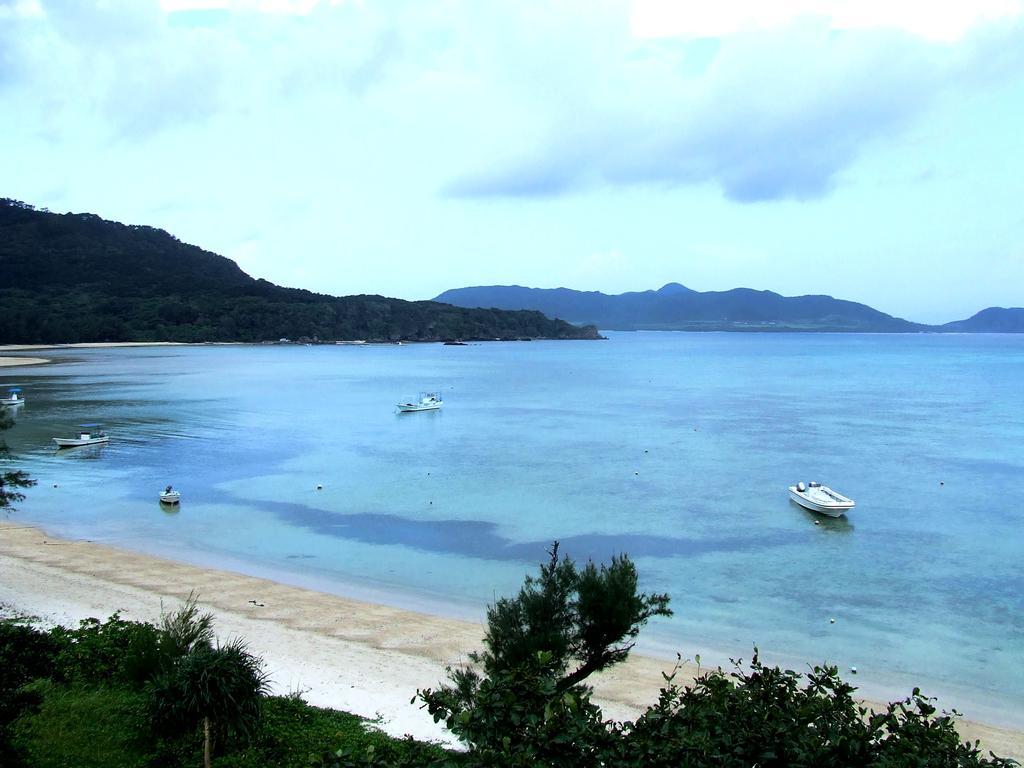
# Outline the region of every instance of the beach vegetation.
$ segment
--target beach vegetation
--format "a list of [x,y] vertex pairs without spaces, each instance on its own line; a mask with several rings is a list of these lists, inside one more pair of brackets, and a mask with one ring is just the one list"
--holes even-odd
[[450,685],[418,692],[418,696],[435,721],[443,721],[486,765],[592,765],[604,748],[611,733],[583,680],[626,659],[642,626],[652,617],[671,615],[668,595],[640,593],[636,568],[627,555],[615,556],[609,564],[579,566],[569,557],[559,557],[559,544],[555,541],[537,576],[528,575],[516,597],[502,598],[488,608],[483,650],[469,653],[470,665],[449,669]]
[[199,645],[180,658],[170,667],[160,672],[148,685],[150,714],[156,730],[171,735],[185,734],[201,728],[203,743],[203,765],[210,768],[214,746],[235,737],[245,741],[254,735],[262,713],[262,700],[268,691],[268,683],[261,659],[249,652],[243,639],[234,639],[223,645],[211,646]]
[[668,596],[639,593],[636,570],[627,556],[614,557],[609,566],[579,568],[568,558],[559,559],[557,543],[537,576],[528,576],[517,597],[501,599],[488,609],[484,651],[470,654],[471,666],[449,670],[449,685],[418,692],[420,703],[467,745],[469,764],[483,768],[546,766],[550,768],[714,767],[813,768],[820,766],[895,768],[905,766],[1012,766],[1016,762],[983,754],[978,743],[963,742],[956,729],[956,713],[940,712],[920,690],[876,713],[854,699],[855,687],[842,680],[835,666],[815,666],[806,674],[761,663],[756,647],[748,668],[737,661],[729,674],[719,668],[701,671],[689,685],[677,682],[678,668],[666,677],[658,700],[633,722],[606,721],[584,679],[625,659],[639,630],[650,617],[669,614]]
[[27,688],[40,702],[32,713],[19,719],[15,727],[22,765],[34,768],[113,768],[140,768],[152,764],[143,722],[145,694],[121,686],[77,683],[63,686],[46,679],[36,681]]
[[841,678],[836,666],[818,665],[802,673],[762,663],[756,647],[751,662],[734,661],[731,670],[699,668],[695,679],[680,678],[681,665],[665,677],[658,699],[631,723],[605,719],[586,680],[626,658],[644,621],[668,612],[668,596],[639,592],[635,567],[625,555],[607,565],[579,567],[552,548],[538,575],[528,576],[517,596],[500,600],[489,609],[484,649],[471,655],[472,670],[450,670],[448,684],[413,698],[466,744],[465,752],[386,736],[355,715],[311,706],[298,695],[269,696],[262,662],[238,639],[218,646],[212,632],[212,618],[198,609],[195,597],[155,625],[126,621],[115,615],[105,621],[86,619],[76,628],[41,629],[24,620],[0,620],[0,764],[5,768],[27,766],[128,767],[140,766],[232,768],[534,768],[745,768],[754,765],[766,768],[834,766],[838,768],[1009,768],[1015,761],[983,753],[979,743],[963,742],[956,729],[958,713],[941,711],[920,690],[875,712],[857,699],[855,687]]
[[[11,457],[6,443],[0,438],[0,471],[0,494],[0,509],[8,508],[14,503],[24,499],[24,495],[18,489],[28,488],[35,485],[35,480],[31,479],[26,472],[18,470],[7,470],[3,466]],[[0,433],[12,427],[14,423],[13,419],[5,408],[0,408]]]
[[48,633],[42,632],[19,620],[5,619],[0,621],[0,766],[14,766],[22,764],[20,752],[12,740],[12,724],[23,715],[39,705],[42,698],[28,687],[32,682],[47,675],[58,650],[58,644]]
[[69,629],[59,626],[52,629],[48,634],[57,644],[58,649],[53,662],[52,677],[59,682],[92,684],[110,682],[139,689],[161,668],[160,631],[151,624],[124,620],[116,613],[105,621],[89,618],[82,620],[77,628]]

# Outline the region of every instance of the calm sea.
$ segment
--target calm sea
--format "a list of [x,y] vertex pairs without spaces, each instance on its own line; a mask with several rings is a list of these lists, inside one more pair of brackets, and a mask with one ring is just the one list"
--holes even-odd
[[[767,658],[805,670],[807,663],[834,662],[869,695],[903,696],[915,684],[975,717],[1024,726],[1024,337],[998,336],[611,333],[609,341],[377,346],[170,347],[52,351],[56,365],[0,372],[0,387],[22,385],[28,399],[6,441],[39,484],[9,518],[39,524],[55,534],[110,543],[441,614],[481,619],[486,603],[516,590],[555,538],[573,558],[603,560],[623,551],[636,560],[644,590],[670,592],[676,616],[645,628],[640,646],[650,652],[726,661],[730,656],[749,659],[755,642]],[[801,480],[823,481],[857,500],[846,520],[819,519],[788,501],[786,486]],[[103,422],[113,439],[106,447],[56,451],[50,440],[90,421]],[[397,415],[394,403],[436,388],[446,399],[441,412]],[[170,482],[184,494],[180,511],[160,509],[156,492]]]

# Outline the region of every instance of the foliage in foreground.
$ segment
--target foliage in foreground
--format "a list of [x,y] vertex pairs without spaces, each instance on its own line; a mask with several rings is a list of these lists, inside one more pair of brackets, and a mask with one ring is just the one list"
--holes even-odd
[[[163,617],[159,626],[123,620],[116,614],[107,620],[87,619],[74,629],[59,627],[44,631],[21,620],[0,620],[0,766],[127,768],[148,765],[172,768],[203,764],[204,742],[199,710],[189,704],[202,702],[202,696],[237,691],[223,682],[240,681],[242,695],[261,673],[257,658],[246,655],[240,641],[219,648],[214,645],[210,614],[200,613],[192,597],[178,610]],[[261,687],[260,695],[240,707],[225,703],[212,720],[211,765],[215,768],[305,768],[313,755],[328,753],[333,761],[340,746],[344,754],[356,756],[385,756],[408,765],[438,764],[451,756],[440,748],[407,740],[395,740],[366,728],[366,721],[356,715],[313,707],[296,696],[265,696]],[[206,682],[222,684],[207,688]]]
[[538,576],[528,576],[516,598],[502,598],[487,610],[486,650],[469,654],[474,666],[449,670],[451,685],[417,693],[435,721],[444,720],[448,728],[484,760],[511,765],[593,760],[602,747],[600,736],[605,732],[599,709],[590,702],[590,689],[581,684],[588,676],[626,659],[640,628],[652,617],[671,615],[668,595],[639,593],[636,568],[627,556],[614,557],[609,565],[596,566],[592,561],[580,570],[572,559],[559,557],[556,541]]
[[[702,673],[693,684],[681,685],[669,675],[657,702],[633,723],[607,722],[576,673],[597,661],[624,658],[643,620],[667,609],[667,597],[638,593],[632,562],[620,557],[610,567],[577,569],[553,553],[538,577],[528,579],[520,594],[489,611],[488,648],[475,656],[477,667],[468,685],[421,692],[420,701],[467,743],[468,752],[456,752],[366,731],[360,717],[312,707],[297,697],[267,697],[259,685],[261,666],[239,643],[215,647],[209,617],[198,612],[194,600],[156,626],[112,618],[107,621],[87,620],[76,629],[40,630],[17,622],[0,621],[0,765],[65,766],[197,766],[204,757],[212,768],[414,768],[526,768],[620,768],[838,766],[885,768],[912,766],[1007,768],[1016,762],[982,754],[977,743],[963,743],[955,728],[955,714],[940,713],[919,691],[879,712],[868,711],[854,700],[855,689],[840,678],[836,667],[815,667],[805,675],[761,664],[756,652],[750,666]],[[205,716],[222,738],[206,744],[197,723]],[[226,692],[215,712],[198,706]],[[239,681],[238,694],[223,682]],[[615,607],[597,596],[615,597]],[[257,696],[241,704],[255,687]]]
[[[31,487],[37,482],[31,479],[25,472],[18,470],[0,471],[0,510],[8,507],[13,503],[24,499],[24,495],[15,489]],[[14,423],[13,419],[6,408],[0,407],[0,433],[12,427]],[[5,442],[0,439],[0,462],[6,462],[9,458],[9,451]]]
[[748,766],[810,768],[821,766],[866,766],[874,768],[895,768],[899,766],[1012,766],[1015,761],[984,757],[977,745],[961,742],[952,714],[937,714],[932,702],[915,689],[909,698],[888,705],[884,713],[871,712],[853,699],[855,688],[841,679],[835,666],[815,667],[805,676],[789,670],[762,665],[756,651],[747,671],[738,664],[732,674],[717,670],[699,676],[692,686],[678,686],[670,676],[657,702],[633,724],[624,726],[609,765],[642,765],[656,768],[683,765],[737,768]]
[[549,766],[553,768],[715,766],[796,766],[871,766],[882,768],[901,766],[1009,766],[1015,762],[982,755],[978,746],[961,742],[953,715],[941,714],[916,688],[909,699],[892,704],[882,713],[869,712],[852,698],[855,689],[840,678],[836,667],[815,667],[807,676],[761,663],[756,652],[748,670],[705,672],[690,686],[679,686],[669,675],[658,701],[633,724],[606,721],[583,681],[589,674],[624,660],[640,627],[652,616],[669,614],[667,596],[638,593],[636,571],[628,557],[614,558],[610,566],[577,568],[571,560],[557,558],[557,542],[538,577],[528,577],[517,598],[500,600],[489,609],[484,651],[469,655],[474,667],[449,671],[450,685],[417,693],[425,708],[466,744],[471,766]]

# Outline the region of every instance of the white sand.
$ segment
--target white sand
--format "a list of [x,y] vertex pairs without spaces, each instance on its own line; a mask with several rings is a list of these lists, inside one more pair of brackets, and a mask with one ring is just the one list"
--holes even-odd
[[[219,637],[243,636],[252,650],[264,658],[276,692],[301,691],[308,702],[378,719],[380,727],[390,734],[451,743],[450,735],[411,700],[417,688],[436,687],[444,678],[445,664],[458,664],[468,651],[481,647],[482,625],[430,616],[306,590],[238,574],[187,565],[87,542],[75,542],[48,536],[36,528],[0,521],[0,605],[51,623],[72,624],[91,615],[103,619],[118,610],[125,619],[155,621],[163,610],[173,610],[193,591],[199,594],[201,607],[214,613]],[[632,719],[656,699],[662,683],[661,672],[670,670],[674,663],[634,655],[624,664],[594,680],[596,697],[608,718]],[[1024,733],[965,721],[960,723],[963,738],[982,740],[983,747],[1016,759],[1024,758]]]
[[[177,342],[98,342],[94,343],[57,344],[47,345],[0,345],[0,352],[20,352],[53,349],[98,348],[119,347],[154,346],[181,345]],[[42,364],[51,362],[50,359],[37,357],[5,356],[0,356],[0,367],[24,366]]]
[[31,357],[22,357],[0,356],[0,367],[24,366],[42,364],[50,362],[50,360],[45,358]]

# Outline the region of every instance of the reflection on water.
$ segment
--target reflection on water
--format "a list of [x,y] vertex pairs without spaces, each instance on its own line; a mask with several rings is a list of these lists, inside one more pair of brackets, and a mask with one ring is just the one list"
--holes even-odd
[[[825,515],[818,514],[807,509],[791,498],[790,505],[801,513],[804,519],[821,528],[821,530],[831,533],[840,533],[845,534],[854,532],[854,526],[849,519],[848,514],[843,515],[839,517],[832,517]],[[856,508],[849,513],[850,514],[856,514]]]
[[53,449],[56,457],[63,459],[86,459],[90,460],[102,458],[104,450],[108,444],[106,443],[98,443],[94,444],[77,446],[54,446]]

